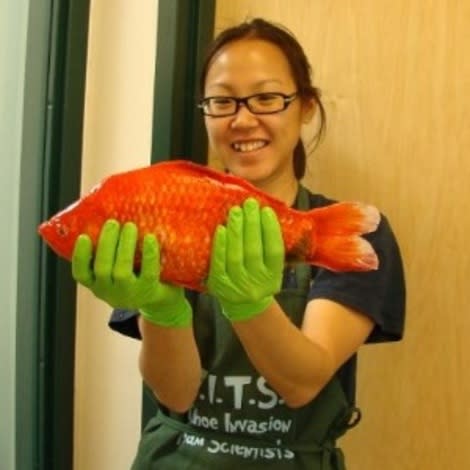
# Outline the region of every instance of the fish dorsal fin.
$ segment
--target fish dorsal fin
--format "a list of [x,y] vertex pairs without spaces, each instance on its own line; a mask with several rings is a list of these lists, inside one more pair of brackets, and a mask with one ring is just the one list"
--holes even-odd
[[171,160],[155,164],[155,167],[161,167],[165,166],[171,169],[182,171],[200,178],[203,177],[218,181],[222,184],[227,185],[232,185],[240,187],[250,192],[251,194],[259,196],[275,205],[280,204],[284,205],[283,202],[266,194],[247,181],[237,176],[226,173],[186,160]]

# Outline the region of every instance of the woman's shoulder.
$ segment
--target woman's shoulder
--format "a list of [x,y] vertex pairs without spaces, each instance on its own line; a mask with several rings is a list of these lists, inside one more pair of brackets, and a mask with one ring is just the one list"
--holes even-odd
[[[373,271],[362,273],[349,272],[345,273],[337,273],[322,269],[318,271],[310,293],[310,299],[321,297],[328,298],[360,311],[374,319],[376,326],[368,342],[400,340],[402,338],[404,325],[406,296],[404,268],[399,244],[387,217],[382,211],[379,225],[375,231],[364,235],[365,239],[371,243],[379,258],[379,268]],[[308,190],[311,208],[322,207],[339,201]]]

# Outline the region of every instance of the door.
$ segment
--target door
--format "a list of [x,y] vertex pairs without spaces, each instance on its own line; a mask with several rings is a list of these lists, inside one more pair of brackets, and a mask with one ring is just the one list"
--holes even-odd
[[467,296],[470,262],[467,239],[470,232],[470,162],[467,149],[470,145],[470,64],[468,53],[470,45],[470,2],[455,0],[422,1],[412,0],[375,1],[367,0],[334,1],[217,0],[216,31],[250,17],[260,16],[286,25],[303,44],[313,68],[315,82],[322,90],[328,117],[328,129],[325,141],[311,157],[305,183],[311,189],[339,199],[358,199],[375,203],[390,219],[402,249],[406,268],[408,295],[406,335],[404,341],[396,344],[362,347],[359,357],[358,402],[363,410],[363,422],[342,440],[350,470],[432,470],[469,468],[470,462],[470,408],[467,402],[470,392],[470,376],[467,371],[470,360],[470,315]]

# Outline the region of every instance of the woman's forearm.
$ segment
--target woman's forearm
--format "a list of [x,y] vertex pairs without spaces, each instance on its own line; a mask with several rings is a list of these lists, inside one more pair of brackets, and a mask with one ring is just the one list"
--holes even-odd
[[142,342],[139,360],[139,366],[144,381],[153,391],[159,400],[172,411],[183,413],[190,408],[196,397],[201,381],[201,366],[199,354],[195,341],[192,327],[180,328],[169,328],[157,326],[139,317],[139,326],[142,337]]
[[295,407],[303,406],[317,395],[334,373],[334,369],[331,358],[327,352],[304,335],[289,319],[275,301],[265,312],[248,321],[234,322],[233,327],[251,361],[260,374],[265,378],[270,385],[284,400],[288,406]]

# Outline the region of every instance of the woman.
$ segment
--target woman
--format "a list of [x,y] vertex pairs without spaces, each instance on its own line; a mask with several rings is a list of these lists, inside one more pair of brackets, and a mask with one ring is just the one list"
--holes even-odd
[[[110,324],[115,330],[141,338],[140,371],[159,403],[159,414],[147,424],[132,469],[259,469],[269,464],[271,469],[345,469],[343,455],[335,440],[358,421],[359,413],[354,405],[356,352],[363,343],[398,340],[403,332],[405,292],[402,266],[399,250],[385,216],[377,231],[367,236],[379,255],[380,269],[365,273],[339,273],[303,266],[283,269],[283,243],[275,214],[268,208],[261,209],[251,198],[241,207],[232,208],[226,227],[219,227],[214,239],[207,294],[185,293],[182,288],[161,284],[153,274],[160,258],[156,237],[145,237],[141,275],[136,277],[131,268],[137,235],[135,225],[109,221],[102,230],[93,269],[89,267],[91,244],[86,235],[78,239],[73,260],[73,277],[115,308]],[[325,116],[318,91],[312,84],[309,64],[297,40],[284,29],[259,18],[221,32],[209,52],[201,75],[201,106],[211,147],[227,171],[245,179],[272,196],[301,210],[328,205],[334,201],[309,192],[298,183],[305,173],[305,152],[300,136],[301,127],[319,113],[322,134]]]

